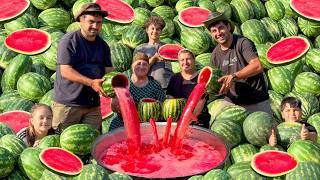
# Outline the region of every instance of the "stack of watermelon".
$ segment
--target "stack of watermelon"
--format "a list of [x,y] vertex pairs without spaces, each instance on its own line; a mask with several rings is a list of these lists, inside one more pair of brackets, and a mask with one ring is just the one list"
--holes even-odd
[[[210,121],[211,130],[224,137],[231,149],[231,157],[225,171],[221,170],[209,172],[203,177],[194,178],[214,179],[214,177],[235,178],[265,178],[251,168],[250,162],[257,151],[266,149],[287,150],[298,162],[298,168],[286,175],[286,179],[303,179],[300,177],[309,177],[314,180],[320,176],[319,151],[318,145],[307,141],[295,140],[292,136],[296,135],[300,127],[290,124],[281,124],[282,131],[277,136],[284,142],[278,144],[287,147],[268,147],[266,139],[272,124],[280,124],[281,120],[279,105],[284,96],[293,96],[299,98],[302,102],[303,118],[311,124],[320,132],[319,100],[320,90],[320,3],[316,0],[197,0],[95,0],[103,8],[109,12],[109,16],[104,21],[100,36],[110,45],[112,62],[118,72],[130,73],[131,60],[135,47],[148,41],[142,24],[152,15],[162,16],[166,24],[161,34],[161,41],[169,45],[162,49],[160,55],[171,61],[174,73],[180,71],[176,58],[177,47],[184,47],[193,51],[196,55],[196,67],[200,69],[210,64],[210,53],[216,44],[212,39],[209,32],[203,26],[202,22],[210,12],[217,11],[222,12],[234,22],[236,33],[247,37],[255,43],[260,60],[265,69],[268,81],[272,109],[274,113],[273,117],[260,112],[250,114],[243,108],[233,105],[221,105],[221,99],[214,100],[208,107],[212,117]],[[33,104],[39,102],[52,105],[52,91],[56,68],[57,48],[60,39],[66,33],[80,28],[79,23],[74,21],[71,17],[78,12],[81,6],[92,0],[1,0],[0,10],[0,74],[1,79],[0,112],[8,112],[0,115],[0,122],[7,123],[0,127],[0,136],[17,132],[28,124],[28,112]],[[7,164],[0,164],[1,178],[6,176],[23,178],[23,176],[33,177],[34,172],[36,179],[41,176],[40,171],[46,176],[62,175],[46,168],[39,160],[40,149],[34,148],[27,148],[21,153],[22,145],[16,145],[15,152],[2,148],[0,154],[1,160]],[[81,156],[87,155],[90,142],[82,143],[82,140],[66,139],[62,137],[50,137],[53,146],[59,146]],[[103,98],[101,107],[104,119],[104,133],[108,132],[108,124],[113,115],[110,106],[111,98]],[[183,106],[181,99],[169,102],[170,111],[163,111],[163,116],[178,116]],[[94,165],[85,165],[81,173],[96,172],[103,177],[101,168]],[[220,86],[215,85],[209,91],[211,100],[217,98],[216,93]],[[39,163],[28,166],[27,171],[23,170],[20,165],[28,162]],[[80,141],[82,148],[72,150],[67,147],[76,147]],[[14,157],[20,153],[19,164]],[[218,71],[215,71],[215,79],[221,75]],[[125,176],[115,172],[112,176]],[[78,127],[71,131],[76,132],[82,128]],[[14,143],[14,136],[5,136],[11,138]],[[18,118],[20,123],[14,123]],[[42,147],[51,147],[46,144]],[[288,144],[293,143],[288,149]],[[86,128],[86,132],[92,131]]]

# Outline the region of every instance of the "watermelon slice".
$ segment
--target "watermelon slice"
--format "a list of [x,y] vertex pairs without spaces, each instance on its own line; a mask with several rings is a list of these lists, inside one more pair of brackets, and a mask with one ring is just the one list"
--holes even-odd
[[0,11],[0,22],[3,21],[5,21],[16,17],[23,13],[26,9],[27,10],[30,4],[30,1],[28,0],[1,0]]
[[286,152],[280,151],[271,150],[267,150],[256,154],[253,157],[251,163],[251,167],[258,173],[265,176],[271,177],[275,177],[283,175],[288,173],[294,170],[298,166],[298,162],[290,155]]
[[39,158],[44,165],[50,169],[51,169],[56,172],[68,175],[74,175],[78,174],[82,171],[83,165],[83,164],[79,157],[78,157],[72,153],[64,149],[56,147],[49,147],[51,148],[47,148],[43,149],[39,155]]
[[34,55],[43,52],[49,48],[51,44],[51,39],[50,34],[45,31],[39,29],[31,28],[24,28],[26,29],[21,29],[13,32],[6,37],[5,41],[5,45],[10,49],[13,51],[23,54],[30,55]]
[[108,117],[113,114],[113,112],[111,108],[111,102],[112,98],[108,97],[100,96],[100,107],[102,118],[104,119]]
[[1,113],[0,116],[0,122],[4,122],[5,123],[16,133],[17,133],[22,129],[26,127],[28,127],[29,123],[29,119],[31,118],[31,114],[29,112],[23,111],[7,111],[9,112]]
[[211,77],[212,79],[212,75],[213,69],[211,67],[207,66],[203,67],[205,68],[202,68],[200,72],[197,80],[198,84],[202,83],[206,83],[206,87],[210,82]]
[[179,14],[178,18],[181,23],[187,26],[192,27],[199,27],[204,26],[203,22],[206,21],[211,13],[211,11],[207,9],[199,7],[190,7],[180,11]]
[[179,51],[183,49],[183,47],[181,45],[177,44],[166,44],[162,46],[161,46],[158,51],[159,55],[164,59],[169,60],[178,60],[178,55]]
[[320,1],[318,0],[291,0],[290,3],[291,8],[296,12],[302,16],[313,20],[320,21]]
[[268,60],[271,64],[281,64],[296,60],[297,59],[305,54],[309,49],[310,45],[307,39],[297,36],[293,36],[285,38],[284,38],[280,40],[271,46],[266,53],[266,56]]
[[123,23],[130,23],[134,20],[135,16],[135,14],[134,10],[129,4],[124,1],[120,0],[96,0],[95,2],[100,5],[102,9],[108,12],[108,16],[104,17],[107,19],[114,22]]

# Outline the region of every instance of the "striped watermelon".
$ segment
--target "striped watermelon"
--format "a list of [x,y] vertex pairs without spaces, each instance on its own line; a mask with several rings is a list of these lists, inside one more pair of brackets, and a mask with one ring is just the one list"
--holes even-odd
[[247,117],[245,119],[243,123],[243,131],[244,135],[248,141],[249,142],[254,145],[260,147],[268,143],[267,140],[269,135],[269,131],[273,126],[276,122],[273,119],[271,115],[265,112],[258,111],[252,113]]
[[60,146],[65,149],[73,153],[80,155],[85,155],[89,153],[90,153],[91,147],[94,142],[94,140],[98,137],[99,133],[93,126],[86,124],[76,124],[68,127],[64,130],[60,136]]
[[120,73],[113,71],[111,72],[110,72],[104,75],[103,78],[104,80],[102,84],[102,87],[104,91],[108,96],[112,98],[116,96],[115,95],[113,88],[112,90],[112,78],[116,75]]
[[[308,118],[307,122],[315,128],[317,132],[320,132],[320,113],[315,113],[317,114],[314,114]],[[320,143],[320,133],[317,133],[317,142]]]
[[183,46],[191,50],[194,54],[198,55],[204,53],[208,51],[210,47],[210,44],[211,38],[209,42],[209,40],[205,34],[203,30],[198,29],[194,29],[187,28],[183,29],[182,28],[181,37],[181,42]]
[[253,7],[255,16],[255,19],[261,19],[266,16],[267,12],[266,13],[266,9],[263,3],[264,2],[262,2],[259,0],[250,0],[251,3]]
[[276,136],[277,134],[277,140],[278,144],[282,146],[284,149],[288,148],[290,144],[299,139],[300,139],[301,130],[302,126],[300,123],[286,122],[282,122],[284,123],[280,123],[277,127]]
[[14,134],[14,132],[6,123],[0,122],[0,139],[3,135],[4,136],[8,134]]
[[293,156],[298,162],[311,161],[316,162],[314,163],[320,164],[320,146],[317,144],[316,144],[309,140],[298,140],[294,142],[293,142],[288,149],[287,152]]
[[38,9],[43,10],[53,7],[56,4],[57,0],[30,0],[33,6],[34,6]]
[[16,97],[18,98],[10,98],[8,102],[3,108],[3,112],[18,111],[25,111],[29,112],[34,104],[32,101],[26,99],[21,97]]
[[44,95],[50,90],[53,88],[49,79],[39,74],[31,72],[25,74],[20,77],[17,83],[17,89],[20,96],[29,100],[34,101],[39,101],[42,97]]
[[277,146],[272,146],[268,144],[267,144],[263,146],[262,146],[259,151],[260,152],[266,151],[269,150],[281,151],[285,151],[281,146],[275,145]]
[[242,125],[244,121],[249,114],[249,112],[244,108],[240,106],[236,105],[231,105],[223,108],[220,113],[216,116],[216,121],[232,120],[233,121],[241,125]]
[[19,138],[15,135],[11,134],[7,134],[7,135],[1,137],[0,142],[0,147],[2,147],[6,149],[13,155],[15,159],[17,159],[24,149],[27,147],[23,140]]
[[237,145],[241,142],[243,135],[242,128],[240,124],[235,122],[232,120],[226,120],[222,121],[215,121],[210,127],[212,131],[218,134],[225,139],[226,142],[230,148],[233,147]]
[[314,72],[319,73],[320,73],[320,63],[319,65],[320,59],[320,49],[318,49],[319,47],[318,48],[310,49],[307,53],[305,57],[306,63]]
[[310,180],[314,180],[319,179],[320,175],[320,165],[316,163],[308,161],[304,162],[300,162],[295,170],[291,172],[286,175],[286,180],[296,180],[301,179]]
[[236,22],[243,23],[248,20],[251,19],[253,19],[255,15],[254,8],[250,0],[233,0],[230,2],[232,9],[232,15]]
[[285,14],[285,8],[283,4],[278,0],[270,0],[266,2],[265,5],[266,10],[269,17],[277,21],[283,18]]
[[138,106],[138,108],[137,108],[139,116],[140,122],[150,122],[148,121],[152,118],[154,118],[156,121],[160,119],[161,110],[161,106],[159,102],[159,101],[156,100],[151,98],[143,98],[139,101]]
[[53,104],[53,94],[54,90],[52,89],[48,91],[39,101],[39,103],[45,104],[49,106],[52,106]]
[[254,146],[251,144],[242,144],[235,147],[231,150],[231,154],[232,162],[235,163],[250,161],[251,161],[252,158],[254,154],[258,153],[259,150]]
[[266,57],[266,53],[268,49],[269,49],[271,45],[269,44],[255,44],[259,58],[260,61],[262,65],[265,69],[270,69],[274,67],[274,65],[268,62],[267,58]]
[[281,66],[279,67],[275,67],[269,70],[268,71],[267,73],[268,79],[270,83],[271,89],[277,93],[284,95],[290,92],[291,92],[293,85],[293,78],[289,70]]
[[274,42],[272,43],[279,41],[282,36],[282,30],[280,26],[279,26],[277,21],[272,19],[273,18],[267,17],[265,17],[260,20],[264,26],[268,35],[269,35],[269,41]]
[[251,168],[250,161],[243,161],[245,162],[241,162],[233,164],[227,169],[227,172],[231,175],[232,179],[236,179],[240,180],[245,179],[255,180],[259,179],[264,180],[265,178],[257,173]]
[[313,95],[308,93],[298,93],[294,91],[291,92],[286,95],[298,98],[302,103],[302,115],[301,119],[303,120],[307,120],[310,116],[318,112],[319,110],[319,102],[317,98]]
[[14,155],[6,149],[2,147],[0,147],[0,178],[3,178],[10,174],[14,168],[15,160]]
[[298,34],[299,28],[297,22],[291,17],[287,17],[285,16],[284,18],[278,21],[279,25],[280,26],[284,36],[287,37],[293,36],[297,36]]
[[41,150],[40,148],[36,148],[32,147],[33,148],[26,148],[20,155],[18,165],[19,163],[19,168],[27,175],[29,179],[34,180],[39,180],[42,175],[42,173],[46,168],[41,162],[39,158],[39,154],[40,154]]
[[132,53],[129,47],[122,43],[114,43],[110,45],[111,59],[112,64],[116,71],[121,72],[125,71],[129,69],[130,69],[132,60]]
[[60,30],[65,31],[68,26],[71,22],[71,18],[69,13],[65,10],[62,8],[50,8],[41,12],[38,17],[40,25],[43,26],[49,26]]
[[264,24],[260,21],[256,19],[251,19],[246,21],[241,24],[241,30],[244,36],[248,38],[256,44],[265,44],[267,41],[268,43],[268,33],[266,29],[265,28]]
[[42,149],[50,147],[60,147],[60,135],[50,135],[46,136],[42,139],[41,140],[39,143],[38,147]]
[[165,99],[163,103],[162,104],[162,115],[164,120],[166,120],[170,117],[171,117],[173,122],[177,122],[179,118],[186,103],[186,100],[183,98],[172,98],[170,99]]
[[294,89],[299,93],[310,93],[316,96],[320,95],[320,77],[318,74],[311,72],[304,72],[299,74],[298,75],[294,82]]
[[165,19],[169,19],[172,20],[176,15],[175,11],[170,7],[165,5],[160,6],[156,7],[151,11],[153,15],[157,15],[161,17],[161,18],[165,20]]
[[178,0],[176,4],[175,3],[175,8],[177,12],[181,12],[180,11],[189,7],[191,7],[195,5],[196,4],[195,1],[191,0]]
[[160,35],[160,39],[170,38],[173,37],[174,33],[175,35],[175,27],[173,21],[170,19],[164,19],[165,23],[165,26],[162,30]]
[[94,180],[101,179],[101,180],[105,179],[109,179],[108,177],[108,173],[104,168],[99,165],[95,164],[86,164],[88,165],[84,165],[82,170],[80,174],[73,179],[78,180]]
[[211,170],[204,175],[203,180],[227,180],[231,179],[231,177],[227,171],[220,169],[214,169],[212,170]]
[[276,92],[272,90],[268,90],[268,92],[270,100],[270,105],[273,112],[273,114],[277,119],[278,120],[282,120],[281,109],[280,109],[282,98],[283,100],[283,96],[281,94],[277,93]]
[[38,19],[33,16],[27,13],[24,13],[23,15],[15,19],[4,24],[5,31],[9,34],[20,29],[31,28],[37,28],[38,26]]
[[147,42],[147,35],[144,29],[140,27],[135,25],[131,25],[122,35],[122,39],[121,39],[124,44],[133,49],[137,47],[139,45],[143,43]]
[[148,20],[151,15],[151,11],[145,8],[139,7],[138,7],[134,9],[135,13],[135,18],[132,23],[133,25],[137,25],[138,26],[143,27],[146,20]]

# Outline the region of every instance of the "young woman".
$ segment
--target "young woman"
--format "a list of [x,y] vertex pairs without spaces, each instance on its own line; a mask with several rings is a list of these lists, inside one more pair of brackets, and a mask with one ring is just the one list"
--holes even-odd
[[44,104],[37,104],[32,107],[31,112],[31,117],[29,121],[29,126],[23,129],[19,132],[18,131],[17,136],[23,140],[29,148],[30,147],[37,147],[41,139],[48,135],[55,134],[55,132],[53,128],[52,127],[52,109],[48,106]]
[[[144,53],[138,52],[133,56],[133,61],[131,66],[132,70],[132,74],[129,78],[130,84],[129,89],[130,93],[134,100],[136,104],[137,105],[139,101],[143,98],[152,98],[157,100],[161,102],[165,99],[165,93],[161,87],[160,83],[152,78],[151,76],[148,76],[148,72],[150,67],[148,58]],[[112,121],[109,130],[111,130],[120,127],[124,125],[122,120],[121,118],[121,114],[117,98],[113,98],[112,103],[112,108],[114,112],[118,113]]]
[[149,39],[148,43],[145,43],[138,46],[135,50],[137,52],[142,52],[148,56],[148,60],[150,65],[150,69],[149,74],[151,76],[160,83],[162,88],[166,89],[168,85],[170,79],[173,74],[171,64],[170,62],[166,62],[162,60],[158,53],[158,49],[164,44],[160,42],[160,35],[162,30],[165,26],[165,23],[161,17],[156,16],[152,16],[145,22],[144,27]]

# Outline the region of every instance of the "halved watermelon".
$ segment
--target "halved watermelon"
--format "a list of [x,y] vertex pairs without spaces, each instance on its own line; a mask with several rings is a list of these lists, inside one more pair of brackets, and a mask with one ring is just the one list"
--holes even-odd
[[75,175],[80,173],[83,167],[83,164],[79,157],[78,157],[72,153],[64,149],[57,147],[50,147],[42,150],[40,154],[39,153],[39,158],[44,165],[50,169],[54,170],[53,171],[68,175]]
[[0,11],[0,22],[3,21],[5,21],[16,17],[23,13],[27,8],[28,10],[29,4],[30,6],[30,1],[28,0],[1,0]]
[[270,177],[275,177],[283,175],[288,173],[294,170],[298,166],[298,162],[289,154],[287,152],[271,150],[267,150],[256,154],[252,157],[251,166],[256,172],[262,175]]
[[305,54],[309,49],[310,45],[307,39],[297,36],[293,36],[285,38],[284,38],[280,40],[271,46],[266,53],[266,56],[269,62],[273,64],[281,64],[289,62],[297,59]]
[[23,54],[30,55],[34,55],[43,52],[49,48],[51,44],[51,39],[50,34],[45,31],[39,29],[31,28],[24,28],[26,29],[21,29],[13,32],[6,37],[5,41],[5,45],[10,49],[13,51]]
[[210,80],[212,76],[213,69],[211,67],[207,66],[203,67],[205,68],[202,68],[200,72],[197,80],[198,84],[202,83],[206,83],[206,87],[210,82]]
[[28,127],[29,123],[29,119],[31,118],[31,114],[29,112],[23,111],[7,111],[9,112],[1,113],[0,116],[0,122],[4,122],[5,123],[16,133],[17,133],[22,129],[26,127]]
[[107,19],[114,22],[123,23],[130,23],[134,20],[135,16],[135,14],[134,10],[129,4],[124,1],[118,0],[96,0],[95,2],[100,5],[102,9],[108,12],[108,16],[104,17]]
[[203,22],[206,21],[211,13],[211,11],[207,9],[199,7],[190,7],[180,11],[179,14],[178,18],[181,23],[187,26],[192,27],[197,27],[204,26]]
[[111,102],[112,98],[108,97],[100,96],[100,106],[101,114],[103,119],[111,115],[112,115],[113,112],[111,108]]
[[290,0],[290,5],[293,10],[302,16],[313,20],[320,21],[320,1],[318,0]]
[[183,49],[183,47],[181,45],[177,44],[166,44],[162,46],[161,46],[158,51],[159,55],[164,59],[169,60],[178,60],[178,55],[179,51]]

